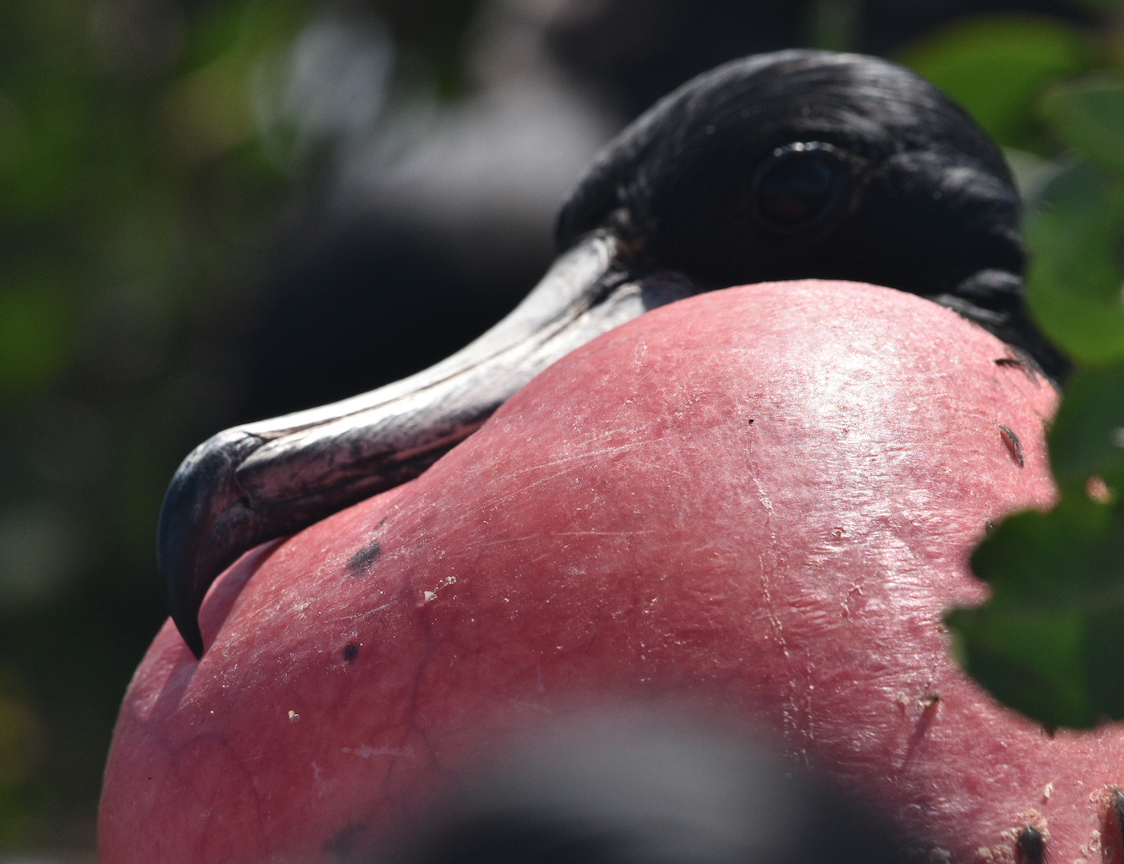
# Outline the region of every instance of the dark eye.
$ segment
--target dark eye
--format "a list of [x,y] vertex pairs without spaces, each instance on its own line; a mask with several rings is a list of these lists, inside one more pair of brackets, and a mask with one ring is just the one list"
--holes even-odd
[[813,142],[791,144],[775,150],[753,176],[751,208],[754,216],[763,227],[774,231],[789,232],[811,227],[830,215],[839,211],[846,202],[850,185],[850,173],[841,153],[829,144]]

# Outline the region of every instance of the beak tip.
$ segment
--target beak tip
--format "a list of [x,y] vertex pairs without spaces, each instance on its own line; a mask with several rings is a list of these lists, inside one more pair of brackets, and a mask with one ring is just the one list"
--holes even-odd
[[195,617],[182,618],[178,619],[173,615],[173,620],[182,638],[197,661],[202,660],[205,651],[203,639],[198,622]]
[[[159,567],[165,591],[165,603],[169,613],[179,632],[197,659],[201,659],[204,652],[203,640],[198,622],[198,616],[202,598],[197,595],[196,580],[191,579],[188,572],[194,562],[186,560],[181,556],[170,554],[165,544],[161,542],[159,552]],[[162,514],[161,527],[165,527],[168,513]]]
[[166,607],[179,632],[198,660],[203,656],[203,644],[197,617],[202,598],[198,596],[198,582],[191,577],[199,562],[197,526],[191,516],[191,508],[182,496],[183,486],[178,473],[165,498],[159,526],[157,558],[164,589]]
[[169,612],[181,635],[197,659],[202,658],[205,649],[197,618],[204,596],[217,575],[235,554],[229,546],[230,523],[245,525],[245,508],[237,506],[240,494],[234,474],[239,463],[260,443],[258,439],[238,430],[231,430],[212,437],[190,454],[177,471],[165,495],[158,530],[157,557]]

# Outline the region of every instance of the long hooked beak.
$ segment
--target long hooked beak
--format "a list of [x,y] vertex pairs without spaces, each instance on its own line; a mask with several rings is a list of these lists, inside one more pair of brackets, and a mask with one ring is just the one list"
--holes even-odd
[[557,259],[540,283],[510,315],[461,351],[427,370],[370,392],[329,405],[223,431],[197,447],[178,468],[164,499],[158,535],[158,558],[170,614],[197,659],[205,652],[197,616],[206,592],[220,572],[252,546],[297,531],[349,505],[414,478],[477,428],[504,402],[542,370],[586,342],[648,310],[696,293],[699,289],[679,274],[663,273],[637,278],[618,262],[618,241],[606,232],[590,236]]

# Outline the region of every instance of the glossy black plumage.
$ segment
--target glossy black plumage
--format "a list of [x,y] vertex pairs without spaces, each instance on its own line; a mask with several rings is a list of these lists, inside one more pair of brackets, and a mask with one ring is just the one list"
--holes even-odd
[[[1021,202],[1002,153],[984,131],[950,98],[909,70],[872,57],[793,49],[720,66],[665,98],[621,135],[603,152],[561,212],[557,233],[559,248],[568,248],[584,234],[606,224],[626,240],[633,264],[680,271],[717,286],[806,277],[854,280],[889,286],[944,302],[1031,354],[1053,378],[1064,374],[1065,363],[1041,338],[1023,310],[1021,277],[1027,261],[1019,229]],[[763,222],[755,212],[754,179],[782,149],[798,142],[827,145],[836,151],[851,188],[834,212],[806,226],[783,231]]]
[[249,547],[306,526],[360,499],[407,481],[466,436],[537,372],[593,337],[656,306],[702,291],[738,284],[813,277],[869,281],[920,294],[957,310],[1031,356],[1054,379],[1064,373],[1065,361],[1040,338],[1023,309],[1021,276],[1025,258],[1018,231],[1019,198],[1000,151],[958,106],[912,72],[875,58],[796,49],[735,61],[693,80],[657,104],[606,148],[560,213],[557,262],[517,310],[462,352],[408,379],[334,405],[228,430],[201,445],[184,462],[170,486],[161,519],[159,554],[171,615],[197,657],[204,648],[196,617],[205,592],[218,573]]

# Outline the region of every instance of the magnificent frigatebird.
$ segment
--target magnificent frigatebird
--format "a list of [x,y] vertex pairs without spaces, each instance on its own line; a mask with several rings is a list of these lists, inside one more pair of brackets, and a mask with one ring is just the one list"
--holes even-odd
[[559,214],[556,239],[560,255],[538,285],[508,317],[454,356],[409,378],[334,404],[223,431],[196,448],[180,466],[165,497],[157,551],[172,617],[196,657],[205,650],[196,617],[206,591],[220,571],[253,545],[296,531],[344,507],[415,477],[481,425],[496,408],[543,369],[588,340],[653,308],[707,290],[768,280],[831,278],[874,283],[921,295],[960,313],[1006,341],[1055,380],[1065,373],[1065,360],[1043,340],[1024,311],[1022,277],[1026,258],[1019,232],[1020,200],[1001,151],[954,101],[914,73],[878,58],[818,51],[792,50],[740,59],[694,79],[655,105],[602,151]]

